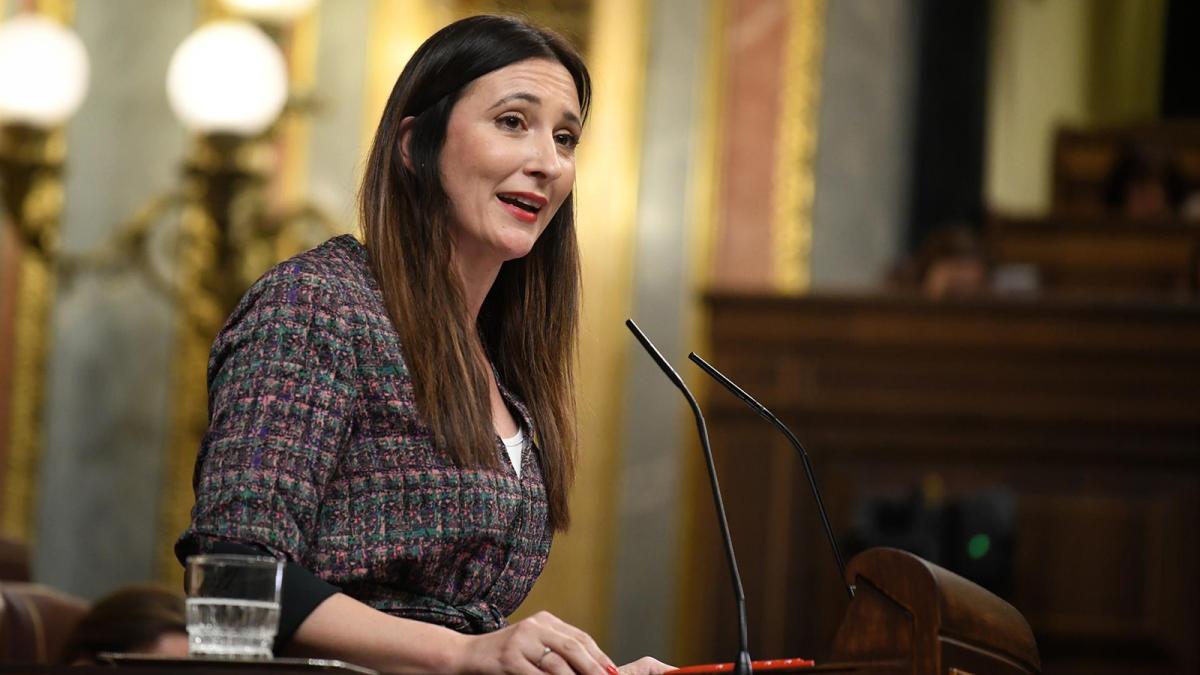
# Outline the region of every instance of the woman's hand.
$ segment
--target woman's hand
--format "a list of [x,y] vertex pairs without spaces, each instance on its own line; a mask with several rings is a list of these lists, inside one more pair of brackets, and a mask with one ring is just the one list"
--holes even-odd
[[656,675],[672,668],[648,657],[618,669],[587,634],[544,611],[498,631],[478,636],[464,635],[441,626],[387,615],[339,592],[325,600],[306,618],[297,631],[289,648],[289,654],[341,659],[389,673],[446,673],[500,675]]
[[663,663],[651,657],[647,656],[622,666],[619,669],[620,675],[657,675],[675,669],[675,667]]
[[[507,675],[536,675],[540,673],[550,673],[554,675],[618,675],[618,670],[610,658],[602,652],[591,637],[581,630],[562,621],[548,612],[542,611],[528,618],[495,632],[467,638],[459,671],[465,675],[500,673]],[[654,673],[662,671],[638,670],[630,673]],[[630,666],[643,663],[644,659]]]

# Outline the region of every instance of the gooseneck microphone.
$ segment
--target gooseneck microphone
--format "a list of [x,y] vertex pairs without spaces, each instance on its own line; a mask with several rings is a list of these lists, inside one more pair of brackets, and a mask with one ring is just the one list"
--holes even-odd
[[753,672],[748,649],[748,633],[744,591],[738,568],[715,467],[706,425],[698,403],[679,375],[646,336],[630,318],[624,322],[641,345],[675,386],[683,393],[693,412],[705,458],[712,491],[733,584],[738,614],[740,651],[735,662],[735,675],[749,675]]
[[845,564],[830,524],[829,518],[819,491],[814,472],[806,449],[786,425],[781,422],[775,415],[731,380],[702,358],[692,352],[688,358],[742,401],[764,419],[781,431],[800,455],[824,529],[833,553],[840,577],[845,585],[850,598],[854,598],[855,586],[846,582]]

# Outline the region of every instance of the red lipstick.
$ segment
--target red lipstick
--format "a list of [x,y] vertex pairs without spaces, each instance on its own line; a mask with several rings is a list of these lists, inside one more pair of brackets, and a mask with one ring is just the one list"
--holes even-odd
[[520,221],[527,223],[536,223],[538,213],[549,202],[545,197],[533,193],[517,192],[506,192],[497,195],[497,199],[508,212]]

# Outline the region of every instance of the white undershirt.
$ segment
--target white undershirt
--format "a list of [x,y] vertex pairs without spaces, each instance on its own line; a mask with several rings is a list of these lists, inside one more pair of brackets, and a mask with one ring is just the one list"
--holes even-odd
[[517,432],[514,436],[507,438],[501,438],[510,460],[513,465],[518,477],[520,477],[521,469],[521,459],[522,453],[525,443],[525,437],[522,429],[518,428]]

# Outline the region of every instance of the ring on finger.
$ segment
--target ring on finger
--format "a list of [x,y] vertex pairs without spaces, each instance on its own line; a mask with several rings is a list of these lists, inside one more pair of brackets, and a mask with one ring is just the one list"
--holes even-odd
[[553,650],[548,646],[544,646],[542,652],[540,656],[535,663],[535,666],[540,668],[542,662],[546,656],[550,654]]

